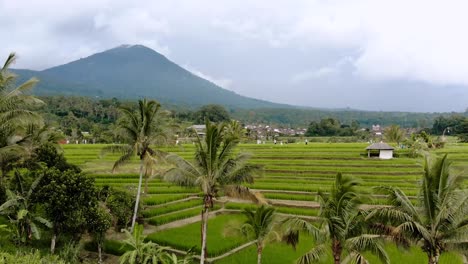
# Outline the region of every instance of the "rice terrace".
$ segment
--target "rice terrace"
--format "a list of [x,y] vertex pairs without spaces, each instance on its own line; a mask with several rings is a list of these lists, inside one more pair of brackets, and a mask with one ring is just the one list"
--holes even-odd
[[[386,198],[382,195],[374,194],[373,188],[379,186],[390,186],[399,187],[414,201],[419,192],[419,185],[423,171],[421,158],[408,158],[404,149],[396,152],[399,157],[390,160],[368,159],[365,151],[366,143],[297,143],[281,145],[267,144],[240,144],[239,151],[253,154],[250,162],[264,166],[264,175],[246,186],[261,193],[277,210],[279,214],[298,216],[305,219],[314,220],[320,210],[316,195],[318,191],[326,191],[331,188],[336,173],[340,172],[360,178],[362,182],[357,190],[369,196],[366,203],[370,206],[377,204],[386,204]],[[194,247],[195,253],[200,251],[200,214],[202,202],[198,189],[174,186],[157,177],[152,177],[148,183],[148,192],[143,195],[143,214],[147,239],[180,251],[185,251]],[[230,235],[225,229],[231,225],[238,226],[244,221],[240,209],[255,208],[254,204],[239,200],[222,197],[217,200],[209,222],[208,249],[209,259],[216,263],[255,263],[256,249],[249,239],[238,235]],[[101,158],[100,153],[103,145],[95,145],[63,145],[66,160],[83,168],[87,175],[95,179],[97,185],[130,188],[135,189],[138,183],[138,159],[115,173],[108,173],[117,155],[107,155]],[[276,242],[265,248],[264,263],[290,263],[308,251],[313,241],[310,237],[304,236],[295,250],[289,246]],[[426,263],[424,252],[417,248],[400,249],[389,243],[386,247],[392,263]],[[468,165],[468,144],[451,143],[436,154],[448,153],[455,169],[466,173]],[[164,151],[174,153],[188,159],[193,158],[194,144],[185,144],[180,146],[164,147]],[[112,239],[105,243],[105,251],[112,254],[121,254],[120,244]],[[449,253],[441,256],[441,263],[463,263],[461,256]],[[379,263],[378,259],[369,255],[370,263]],[[169,165],[161,165],[160,171]]]

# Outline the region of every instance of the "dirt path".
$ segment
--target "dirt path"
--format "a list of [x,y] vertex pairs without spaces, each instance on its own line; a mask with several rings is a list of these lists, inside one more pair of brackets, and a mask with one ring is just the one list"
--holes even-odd
[[317,209],[315,208],[320,208],[320,204],[317,202],[311,201],[293,200],[273,199],[268,199],[269,204],[279,206],[293,207],[308,208],[312,208]]

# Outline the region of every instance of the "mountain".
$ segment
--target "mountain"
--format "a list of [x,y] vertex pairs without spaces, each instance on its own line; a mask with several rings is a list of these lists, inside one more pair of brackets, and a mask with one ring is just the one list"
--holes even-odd
[[37,77],[40,81],[34,91],[38,95],[74,95],[96,97],[96,96],[109,98],[113,97],[131,99],[146,97],[154,99],[167,104],[177,104],[191,107],[195,107],[207,104],[220,104],[228,107],[245,108],[287,108],[291,106],[246,97],[220,87],[211,82],[197,76],[176,64],[157,52],[147,47],[140,45],[124,45],[62,65],[40,71],[25,70],[19,69],[13,71],[19,75],[19,81],[23,81],[32,77]]

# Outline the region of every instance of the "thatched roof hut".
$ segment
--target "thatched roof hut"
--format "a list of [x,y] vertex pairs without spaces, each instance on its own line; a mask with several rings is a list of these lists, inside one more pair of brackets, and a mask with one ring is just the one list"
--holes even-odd
[[378,157],[381,159],[392,159],[393,157],[393,152],[394,148],[391,146],[383,142],[378,142],[380,143],[374,143],[367,147],[366,149],[368,152],[368,157],[371,157],[371,153],[374,152],[374,153],[378,153]]

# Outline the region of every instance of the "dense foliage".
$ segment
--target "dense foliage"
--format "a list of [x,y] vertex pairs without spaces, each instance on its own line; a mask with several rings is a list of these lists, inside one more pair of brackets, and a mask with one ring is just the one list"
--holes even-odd
[[468,116],[458,115],[452,115],[448,117],[440,116],[435,119],[432,129],[432,132],[437,135],[455,135],[459,137],[462,142],[468,142]]
[[230,120],[231,119],[229,114],[226,109],[222,106],[221,105],[209,104],[211,105],[207,105],[203,106],[198,110],[194,113],[194,121],[199,124],[203,124],[207,119],[212,122],[218,123],[219,122],[226,122]]
[[342,124],[339,120],[332,118],[326,118],[319,121],[320,122],[312,121],[309,125],[305,135],[308,136],[354,136],[359,128],[359,122],[355,120],[352,121],[350,125]]

